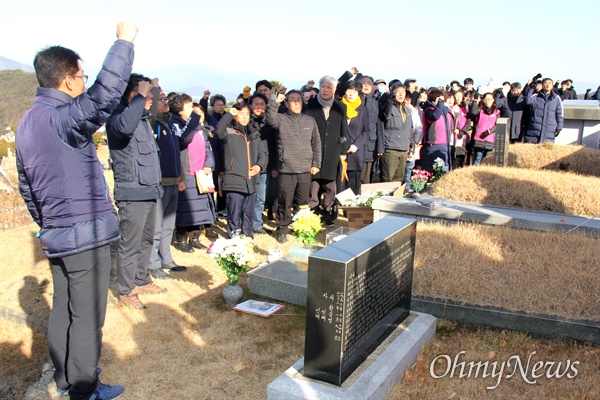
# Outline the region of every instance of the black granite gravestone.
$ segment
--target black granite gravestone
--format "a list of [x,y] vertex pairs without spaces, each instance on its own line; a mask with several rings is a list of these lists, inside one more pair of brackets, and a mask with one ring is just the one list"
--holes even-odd
[[502,167],[507,165],[508,151],[508,147],[510,136],[510,119],[506,118],[498,118],[497,120],[494,145],[493,157],[494,165],[497,166],[502,166]]
[[409,314],[412,289],[412,281],[416,235],[416,220],[411,218],[386,217],[354,233],[346,238],[312,254],[309,258],[306,322],[304,376],[340,386],[366,358]]

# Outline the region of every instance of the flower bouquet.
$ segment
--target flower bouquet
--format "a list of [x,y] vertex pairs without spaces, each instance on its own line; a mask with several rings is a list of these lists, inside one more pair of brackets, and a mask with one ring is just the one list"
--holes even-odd
[[421,169],[416,169],[416,168],[412,170],[411,182],[410,182],[412,190],[416,193],[420,193],[425,187],[428,181],[432,175],[431,173],[425,170]]
[[250,264],[254,259],[253,243],[251,237],[241,237],[237,236],[230,239],[220,238],[211,244],[207,250],[207,252],[211,257],[215,258],[218,264],[225,273],[231,285],[236,285],[239,277],[250,268]]
[[447,171],[448,173],[448,168],[446,164],[442,159],[438,157],[434,161],[433,169],[434,171],[432,180],[435,181],[439,180]]
[[355,196],[351,198],[346,198],[341,201],[341,205],[344,207],[371,207],[374,200],[383,196],[393,195],[394,191],[379,190],[375,192],[368,192]]
[[312,244],[316,243],[315,237],[322,229],[320,217],[314,213],[306,206],[302,206],[299,211],[293,216],[291,227],[295,236],[305,244]]

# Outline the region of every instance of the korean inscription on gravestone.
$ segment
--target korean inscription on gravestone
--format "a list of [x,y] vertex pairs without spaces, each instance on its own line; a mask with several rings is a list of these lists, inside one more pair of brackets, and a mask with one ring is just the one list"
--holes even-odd
[[416,233],[416,220],[407,218],[387,217],[312,255],[309,264],[305,358],[304,375],[309,377],[340,385],[360,364],[409,314]]
[[506,166],[507,162],[508,152],[508,145],[510,133],[510,119],[506,118],[497,118],[496,131],[494,137],[494,150],[493,155],[494,165],[499,166]]

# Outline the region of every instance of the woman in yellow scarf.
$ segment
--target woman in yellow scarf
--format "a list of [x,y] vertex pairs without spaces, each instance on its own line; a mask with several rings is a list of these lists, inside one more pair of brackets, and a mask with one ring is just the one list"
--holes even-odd
[[347,155],[347,171],[348,181],[344,189],[351,188],[355,194],[360,194],[361,181],[360,176],[365,165],[366,151],[366,143],[369,137],[369,116],[367,111],[362,103],[361,90],[362,88],[360,83],[355,81],[350,81],[346,83],[345,93],[341,101],[347,106],[348,138],[350,146]]

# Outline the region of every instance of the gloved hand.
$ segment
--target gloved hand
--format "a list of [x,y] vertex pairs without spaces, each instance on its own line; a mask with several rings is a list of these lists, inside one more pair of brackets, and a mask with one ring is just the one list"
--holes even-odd
[[560,134],[561,130],[557,129],[554,134],[554,137],[556,137]]

